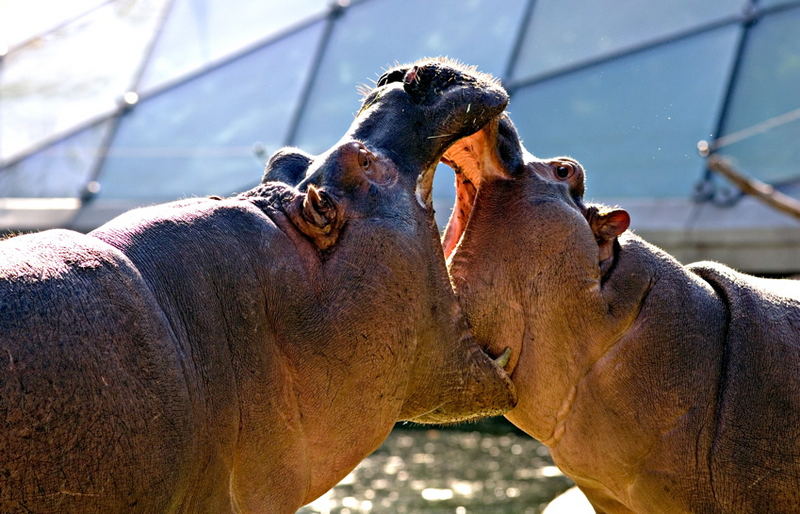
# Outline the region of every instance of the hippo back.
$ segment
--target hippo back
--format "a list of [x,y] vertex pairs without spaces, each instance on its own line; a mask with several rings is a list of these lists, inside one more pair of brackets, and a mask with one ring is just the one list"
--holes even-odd
[[726,511],[790,511],[800,505],[800,282],[785,280],[763,279],[741,274],[717,263],[701,262],[688,266],[689,270],[700,276],[712,286],[726,307],[728,316],[717,397],[715,432],[711,444],[709,459],[711,485],[716,499]]
[[[136,511],[151,512],[168,510],[171,493],[181,489],[179,477],[185,447],[189,412],[187,392],[165,318],[137,270],[122,253],[95,238],[62,229],[15,237],[0,243],[0,350],[3,362],[0,368],[0,421],[3,427],[0,451],[0,512]],[[103,455],[101,460],[86,457]]]

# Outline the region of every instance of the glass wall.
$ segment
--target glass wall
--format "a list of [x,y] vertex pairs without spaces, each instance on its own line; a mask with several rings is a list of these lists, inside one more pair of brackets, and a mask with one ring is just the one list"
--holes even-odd
[[53,137],[77,128],[94,117],[112,112],[118,105],[123,94],[131,88],[165,4],[165,0],[120,0],[105,4],[86,15],[14,49],[4,58],[0,75],[0,161],[15,159]]
[[[228,193],[252,185],[260,175],[266,155],[286,143],[320,153],[342,136],[359,105],[358,84],[369,84],[391,65],[432,55],[448,55],[500,76],[512,94],[510,110],[528,147],[538,155],[570,154],[584,162],[589,170],[588,194],[594,198],[691,198],[694,186],[705,177],[703,161],[695,154],[697,140],[733,136],[718,152],[733,157],[745,172],[776,184],[800,179],[796,141],[800,135],[800,103],[793,92],[800,89],[800,49],[794,28],[800,26],[800,0],[683,0],[646,4],[634,1],[510,0],[500,3],[488,0],[377,0],[226,2],[217,0],[78,0],[52,8],[35,23],[4,30],[0,51],[0,109],[0,196],[75,195],[95,177],[103,187],[98,198],[126,198],[146,203],[197,194]],[[452,178],[446,170],[435,180],[434,199],[443,220],[452,198]],[[8,26],[5,4],[0,3],[0,20]],[[34,0],[41,10],[56,0]]]
[[188,195],[225,194],[251,187],[261,178],[263,163],[254,153],[254,144],[259,144],[270,154],[284,143],[289,122],[299,99],[302,85],[308,77],[311,58],[322,31],[321,21],[273,45],[263,47],[252,53],[141,102],[123,116],[99,178],[102,197],[164,200]]
[[513,95],[510,112],[529,150],[540,156],[568,154],[582,162],[587,169],[587,190],[591,197],[688,197],[703,169],[703,162],[695,150],[698,139],[711,139],[740,29],[737,25],[732,25],[666,45],[660,46],[520,89]]
[[800,174],[800,76],[800,7],[767,15],[752,27],[743,50],[740,67],[724,125],[724,132],[731,140],[731,144],[719,149],[720,153],[734,158],[737,166],[747,173],[769,182],[779,183],[797,179]]
[[746,3],[742,0],[674,0],[666,2],[648,2],[644,4],[639,0],[600,0],[588,2],[581,0],[537,0],[522,43],[519,57],[514,68],[513,78],[519,80],[546,73],[600,57],[654,42],[740,13]]

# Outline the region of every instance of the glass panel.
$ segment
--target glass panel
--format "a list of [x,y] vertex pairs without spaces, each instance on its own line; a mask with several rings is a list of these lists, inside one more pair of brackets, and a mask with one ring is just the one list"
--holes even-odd
[[90,177],[97,153],[103,138],[107,132],[109,123],[104,122],[81,131],[30,156],[12,165],[0,170],[0,197],[75,197],[79,196]]
[[270,154],[283,144],[287,128],[309,70],[310,62],[322,31],[321,22],[296,34],[143,101],[123,117],[100,178],[102,196],[107,197],[163,201],[183,196],[216,193],[225,194],[251,186],[260,179],[265,162],[254,155],[253,146],[259,141]]
[[86,12],[107,0],[0,0],[0,46],[7,45],[12,47],[21,43],[28,39],[41,34],[68,20]]
[[745,0],[679,0],[643,2],[639,0],[535,0],[535,6],[512,77],[517,80],[526,78],[577,62],[583,61],[682,31],[737,12],[744,7]]
[[774,6],[792,4],[800,4],[797,0],[758,0],[758,6],[762,8],[769,8]]
[[688,196],[701,175],[703,162],[696,152],[696,142],[711,136],[740,29],[736,24],[606,63],[522,89],[512,97],[511,113],[529,149],[539,156],[572,155],[586,166],[588,174],[588,196],[596,198],[623,197],[663,197]]
[[248,44],[266,37],[314,14],[324,11],[328,4],[328,0],[295,0],[291,2],[269,1],[253,1],[237,2],[234,7],[229,0],[176,0],[160,35],[142,79],[140,90],[146,91],[194,70],[209,62],[216,60],[244,47]]
[[[726,121],[725,133],[739,131],[800,108],[800,38],[797,31],[800,26],[800,8],[766,16],[752,27],[744,52],[737,84],[734,89]],[[754,135],[720,150],[719,154],[732,156],[744,171],[767,181],[779,182],[787,179],[800,177],[800,121],[795,117],[793,121]]]
[[321,151],[337,141],[348,127],[359,106],[359,96],[356,92],[357,84],[377,79],[383,70],[397,62],[405,62],[428,56],[446,55],[477,66],[480,70],[498,75],[504,72],[518,27],[525,0],[511,0],[503,3],[501,8],[492,0],[372,0],[351,7],[344,12],[334,29],[294,143],[308,151]]
[[114,109],[118,99],[130,86],[159,17],[164,0],[118,0],[9,54],[4,60],[0,84],[0,160],[11,159],[43,140],[68,130],[92,117]]

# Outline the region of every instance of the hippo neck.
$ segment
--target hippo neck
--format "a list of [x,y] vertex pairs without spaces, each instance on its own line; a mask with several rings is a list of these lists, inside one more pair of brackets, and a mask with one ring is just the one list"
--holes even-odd
[[[305,258],[298,258],[297,248],[307,248],[309,242],[295,238],[288,223],[265,205],[256,206],[252,200],[229,199],[220,201],[197,199],[135,211],[91,233],[121,250],[136,266],[169,320],[183,368],[198,423],[196,459],[223,459],[241,481],[247,476],[279,478],[287,484],[241,486],[242,508],[246,510],[248,490],[303,490],[296,502],[307,502],[334,485],[385,438],[394,423],[401,402],[393,401],[404,393],[405,361],[391,366],[392,372],[373,380],[371,384],[355,382],[348,374],[347,363],[357,359],[374,359],[392,355],[381,343],[387,340],[413,340],[412,335],[392,333],[383,340],[381,327],[367,326],[361,306],[376,307],[375,262],[356,264],[363,273],[358,287],[346,287],[359,256],[344,256],[339,266],[326,270]],[[282,461],[264,462],[260,455],[277,444],[292,456],[290,469]],[[358,399],[340,409],[337,395]],[[340,327],[337,334],[313,329],[320,326]],[[364,354],[355,354],[353,340]],[[209,477],[196,477],[200,485]],[[363,419],[374,421],[365,427]]]
[[[569,408],[561,408],[560,431],[549,442],[555,461],[580,484],[636,510],[629,497],[633,484],[649,473],[658,474],[667,482],[672,480],[688,491],[697,484],[682,483],[689,477],[701,478],[705,475],[704,463],[696,459],[704,427],[711,425],[721,356],[720,327],[724,323],[725,313],[712,288],[662,251],[631,235],[625,239],[617,269],[603,287],[609,313],[616,312],[616,317],[606,316],[603,354],[577,379],[573,378]],[[659,467],[670,458],[680,465],[665,469]],[[657,495],[665,495],[663,506],[671,503],[662,487]],[[677,452],[684,456],[678,460],[672,457]],[[632,318],[624,315],[624,309],[629,309]]]

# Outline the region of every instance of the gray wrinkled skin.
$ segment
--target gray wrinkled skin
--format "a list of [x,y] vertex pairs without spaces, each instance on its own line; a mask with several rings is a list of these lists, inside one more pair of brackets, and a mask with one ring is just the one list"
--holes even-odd
[[271,160],[264,184],[236,198],[187,200],[130,211],[87,235],[63,230],[13,237],[0,245],[0,512],[74,513],[101,512],[292,512],[330,488],[382,442],[396,420],[452,421],[504,412],[517,402],[510,379],[472,340],[450,286],[431,214],[418,203],[414,188],[420,173],[435,165],[448,143],[475,130],[503,109],[508,97],[492,83],[460,80],[460,70],[437,61],[419,65],[427,80],[414,84],[394,83],[379,87],[342,141],[322,156],[306,156],[288,149]]

